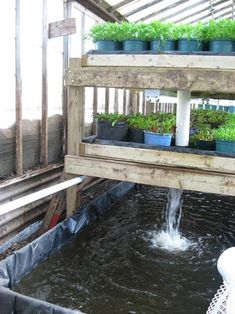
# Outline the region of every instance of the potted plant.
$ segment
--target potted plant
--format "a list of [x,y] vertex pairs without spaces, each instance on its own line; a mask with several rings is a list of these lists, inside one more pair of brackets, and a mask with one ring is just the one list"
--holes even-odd
[[144,23],[141,22],[137,23],[126,22],[122,22],[120,25],[119,30],[119,37],[123,44],[123,51],[128,52],[137,52],[144,51],[149,49],[149,44],[147,36],[147,31],[148,25]]
[[214,131],[210,128],[206,127],[202,129],[195,134],[196,144],[197,149],[204,150],[210,150],[214,151],[215,149],[215,142]]
[[226,53],[235,51],[235,21],[230,19],[222,19],[218,20],[211,20],[205,27],[205,38],[209,43],[209,51]]
[[107,51],[112,51],[121,50],[121,44],[119,35],[119,29],[120,25],[117,23],[106,22],[108,23],[101,23],[94,25],[91,29],[89,34],[88,35],[89,38],[92,38],[93,41],[96,45],[96,50],[104,52]]
[[174,26],[172,23],[163,23],[159,21],[154,21],[150,23],[149,22],[147,29],[147,37],[150,42],[150,49],[154,52],[168,51],[172,51],[176,50],[176,45],[175,34],[173,30]]
[[224,125],[214,131],[216,142],[216,151],[230,153],[235,153],[235,125],[231,124],[232,125]]
[[176,25],[174,29],[175,35],[174,35],[178,40],[178,51],[184,51],[188,52],[197,51],[203,51],[204,49],[204,41],[203,43],[204,37],[204,26],[203,24],[199,22],[199,23],[195,25],[189,24],[182,24]]
[[150,115],[147,120],[147,124],[148,126],[146,130],[144,132],[144,144],[155,145],[169,146],[171,145],[172,135],[175,129],[175,117],[171,115],[167,118],[163,120],[158,118],[153,115]]
[[127,139],[128,127],[127,118],[125,115],[116,113],[98,113],[94,115],[94,116],[96,120],[97,130],[97,138],[100,139],[118,141],[126,141]]
[[134,114],[136,115],[131,115],[129,116],[127,121],[128,121],[129,128],[128,131],[128,139],[131,143],[132,142],[144,143],[144,129],[145,129],[147,124],[146,121],[146,116],[145,116],[141,114]]

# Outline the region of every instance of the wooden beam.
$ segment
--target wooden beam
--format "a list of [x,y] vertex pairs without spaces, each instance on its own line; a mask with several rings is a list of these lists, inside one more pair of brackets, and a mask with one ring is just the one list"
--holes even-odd
[[[98,113],[98,89],[95,87],[94,86],[93,93],[93,113],[94,115]],[[93,116],[93,134],[97,134],[96,131],[96,125],[95,116]]]
[[41,151],[40,151],[42,164],[45,166],[48,164],[48,98],[47,65],[47,49],[48,35],[47,14],[47,0],[43,0],[43,19],[42,24],[43,22],[42,29],[42,109],[41,130]]
[[89,10],[96,15],[101,18],[105,21],[116,22],[121,21],[115,15],[109,12],[104,8],[100,5],[94,1],[92,0],[75,0],[76,2],[80,4],[84,7]]
[[227,56],[205,55],[188,55],[166,54],[157,54],[153,55],[149,54],[127,55],[114,55],[107,54],[103,55],[89,55],[83,56],[82,61],[82,65],[85,67],[127,67],[127,65],[133,67],[152,68],[156,67],[165,68],[173,68],[180,69],[178,68],[189,69],[202,69],[225,70],[235,70],[235,60],[234,56]]
[[165,151],[148,149],[116,146],[110,145],[95,144],[81,143],[80,148],[81,156],[102,158],[113,159],[123,161],[142,163],[166,166],[171,167],[189,168],[193,169],[211,171],[224,173],[231,174],[235,174],[235,159],[231,158],[203,155],[196,154],[182,153],[170,151]]
[[117,113],[119,112],[119,91],[116,87],[114,90],[114,112]]
[[108,67],[105,68],[93,67],[81,68],[81,70],[69,71],[66,83],[67,85],[76,86],[88,86],[107,87],[130,88],[134,89],[139,88],[154,88],[172,90],[186,90],[194,92],[203,92],[207,95],[221,93],[227,94],[225,93],[235,94],[235,86],[233,82],[235,81],[235,71],[223,70],[191,69],[154,68],[154,69],[139,68],[130,70],[128,67],[124,68]]
[[139,7],[138,7],[135,9],[131,11],[124,15],[126,18],[130,16],[140,12],[154,5],[159,4],[159,3],[165,1],[163,0],[155,0],[153,1],[152,1]]
[[119,161],[107,159],[103,159],[73,156],[65,156],[65,170],[67,173],[71,173],[75,175],[79,173],[84,175],[101,177],[109,179],[124,181],[128,181],[143,184],[147,184],[156,186],[198,191],[206,193],[212,193],[230,195],[235,196],[235,176],[233,175],[217,173],[205,171],[194,171],[191,169],[185,169],[174,167],[167,167],[156,165]]
[[15,78],[15,99],[16,119],[16,174],[18,175],[22,175],[23,173],[23,152],[22,129],[22,84],[21,69],[20,46],[20,0],[16,0],[15,21],[16,21],[15,26],[15,32],[16,36],[15,43],[15,67],[16,71]]
[[109,88],[105,88],[105,113],[109,113]]

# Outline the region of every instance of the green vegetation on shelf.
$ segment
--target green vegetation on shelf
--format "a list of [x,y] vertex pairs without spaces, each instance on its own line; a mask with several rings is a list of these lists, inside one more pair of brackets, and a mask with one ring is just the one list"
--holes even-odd
[[137,22],[138,23],[131,22],[113,23],[109,22],[97,24],[92,27],[88,36],[90,38],[95,42],[99,40],[108,40],[121,41],[133,39],[148,40],[160,39],[161,41],[174,40],[182,38],[189,39],[205,40],[205,41],[221,39],[231,40],[235,40],[235,21],[231,19],[210,20],[207,24],[200,22],[194,25],[185,23],[176,25],[168,22],[161,22],[157,20],[149,23]]
[[113,113],[97,113],[93,115],[94,117],[97,121],[104,121],[111,122],[113,127],[117,122],[127,122],[128,117],[127,116],[123,114]]
[[119,33],[120,24],[116,22],[116,23],[107,22],[105,23],[100,23],[95,25],[91,28],[90,32],[87,37],[92,39],[95,42],[101,40],[107,40],[120,41],[120,31]]
[[235,127],[234,125],[230,126],[228,125],[224,125],[219,128],[215,130],[214,131],[215,139],[218,140],[222,140],[235,141]]
[[191,39],[204,40],[205,38],[205,25],[202,23],[200,22],[195,25],[189,24],[180,24],[175,26],[174,31],[175,35],[173,36],[177,39],[186,39],[190,40]]
[[234,40],[235,38],[235,21],[231,19],[220,19],[218,20],[212,20],[208,22],[209,23],[205,25],[205,38],[203,38],[207,41],[212,40]]
[[220,125],[224,124],[228,121],[229,117],[230,114],[226,112],[218,110],[218,111],[207,109],[209,110],[203,109],[195,109],[191,110],[191,119],[190,117],[191,123],[191,127],[195,129],[198,129],[203,128],[206,126],[217,127]]

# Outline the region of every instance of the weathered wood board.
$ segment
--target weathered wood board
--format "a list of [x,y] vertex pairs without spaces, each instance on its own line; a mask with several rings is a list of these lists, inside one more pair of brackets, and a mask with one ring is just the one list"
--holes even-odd
[[121,54],[117,55],[113,54],[90,54],[83,56],[82,61],[82,66],[87,67],[85,66],[91,67],[95,66],[100,67],[124,67],[128,66],[141,67],[146,67],[175,68],[187,68],[210,69],[235,70],[235,56],[227,56],[205,55],[187,55],[165,54],[138,54],[134,55],[128,54]]
[[79,174],[123,181],[128,181],[143,184],[156,185],[156,186],[198,191],[206,193],[213,193],[230,195],[235,196],[235,175],[231,175],[212,172],[195,170],[176,167],[170,167],[155,165],[140,163],[127,162],[108,159],[93,158],[67,155],[65,158],[65,172],[73,174]]
[[162,165],[171,167],[190,168],[200,170],[205,170],[230,174],[235,174],[235,158],[230,158],[213,156],[192,154],[175,152],[171,151],[165,151],[146,149],[140,148],[124,147],[108,145],[80,143],[80,155],[90,157],[105,158],[109,159],[126,161],[157,165]]

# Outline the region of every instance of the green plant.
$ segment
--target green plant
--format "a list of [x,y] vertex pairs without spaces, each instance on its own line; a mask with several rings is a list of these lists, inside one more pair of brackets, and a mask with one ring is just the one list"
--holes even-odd
[[147,121],[146,116],[145,116],[141,114],[134,114],[136,115],[132,115],[128,116],[127,121],[130,127],[133,128],[146,129],[147,125]]
[[194,137],[196,140],[211,141],[215,140],[214,130],[210,128],[206,127],[202,129],[197,132],[194,136]]
[[205,25],[202,23],[200,22],[195,25],[189,24],[182,24],[176,25],[174,29],[173,30],[175,34],[174,35],[175,38],[178,39],[186,39],[190,40],[191,39],[204,40],[205,38]]
[[147,126],[146,130],[157,133],[162,134],[166,134],[173,133],[175,130],[176,120],[174,115],[170,114],[158,113],[160,114],[152,114],[148,116],[147,117]]
[[235,127],[234,125],[230,126],[224,125],[214,131],[216,141],[217,140],[235,140]]
[[235,21],[231,19],[222,19],[218,20],[211,20],[205,27],[205,40],[209,41],[210,40],[221,40],[219,39],[234,40],[235,38]]
[[127,22],[122,22],[119,26],[119,40],[121,41],[135,39],[144,40],[148,40],[147,29],[148,29],[148,25],[142,22],[137,23]]
[[118,122],[126,122],[128,117],[122,114],[114,113],[97,113],[92,116],[98,121],[107,121],[112,123],[112,127],[113,126]]
[[148,40],[152,40],[157,39],[163,42],[164,42],[167,40],[172,40],[176,39],[174,31],[173,32],[174,27],[173,23],[163,23],[157,20],[148,24],[147,29],[147,36]]
[[114,23],[109,22],[105,23],[100,23],[95,25],[91,28],[90,32],[87,36],[87,37],[92,39],[95,42],[99,40],[108,40],[119,41],[120,39],[120,31],[119,33],[120,24],[118,23]]
[[218,110],[218,111],[207,109],[209,110],[203,109],[195,109],[191,110],[191,115],[190,119],[191,127],[197,129],[201,129],[205,128],[206,125],[210,125],[211,126],[214,124],[221,125],[226,123],[228,119],[229,114],[226,112]]

